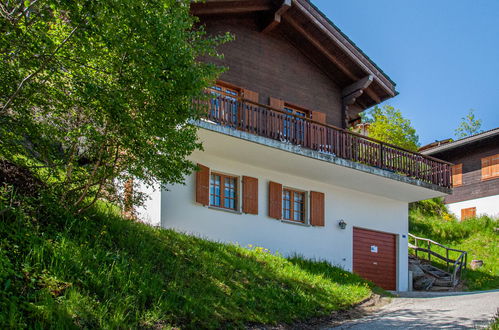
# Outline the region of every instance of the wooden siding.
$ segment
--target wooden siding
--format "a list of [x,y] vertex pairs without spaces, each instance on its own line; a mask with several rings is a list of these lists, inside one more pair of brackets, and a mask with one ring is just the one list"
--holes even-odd
[[[392,234],[357,228],[353,228],[353,271],[363,277],[372,281],[379,286],[387,290],[396,290],[396,236]],[[373,246],[377,247],[377,252],[370,252]]]
[[210,19],[202,22],[209,33],[217,34],[229,31],[235,36],[235,40],[220,46],[219,51],[225,55],[223,60],[209,60],[229,68],[226,72],[221,75],[220,79],[227,82],[259,93],[259,103],[269,104],[269,97],[278,98],[295,105],[325,113],[327,123],[342,127],[341,112],[341,92],[339,87],[315,64],[310,61],[300,50],[295,47],[277,30],[269,34],[260,33],[257,25],[252,18],[240,18]]
[[482,180],[482,158],[499,154],[499,137],[477,144],[471,145],[466,148],[457,148],[445,153],[432,155],[432,156],[457,164],[462,164],[462,185],[453,189],[453,194],[445,197],[445,203],[454,203],[472,199],[487,197],[488,196],[499,195],[499,178],[486,180]]

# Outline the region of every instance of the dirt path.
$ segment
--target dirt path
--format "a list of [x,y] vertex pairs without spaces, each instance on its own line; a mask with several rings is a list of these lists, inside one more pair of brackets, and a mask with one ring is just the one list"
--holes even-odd
[[340,326],[331,329],[450,329],[466,329],[483,328],[490,322],[499,309],[499,289],[494,291],[474,292],[431,293],[414,292],[401,294],[399,298],[393,298],[391,302],[373,314],[360,319],[344,323]]

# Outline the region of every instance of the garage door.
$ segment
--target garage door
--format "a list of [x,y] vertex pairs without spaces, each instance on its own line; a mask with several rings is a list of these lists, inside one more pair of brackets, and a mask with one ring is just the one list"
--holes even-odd
[[387,290],[396,290],[396,235],[387,233],[358,228],[353,228],[353,271],[363,277],[373,282],[379,286]]

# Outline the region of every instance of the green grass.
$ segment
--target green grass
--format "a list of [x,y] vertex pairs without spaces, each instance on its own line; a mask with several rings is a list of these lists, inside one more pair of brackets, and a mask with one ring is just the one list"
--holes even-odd
[[346,309],[370,296],[374,287],[357,276],[323,262],[308,261],[298,257],[287,259],[269,253],[261,248],[247,249],[237,246],[220,244],[122,219],[114,210],[101,204],[81,217],[73,217],[49,197],[33,200],[14,198],[5,191],[0,194],[0,328],[240,328],[253,323],[274,324],[280,322],[291,322],[328,314],[333,310]]
[[[466,287],[470,290],[476,290],[499,289],[499,233],[494,229],[499,227],[499,221],[485,216],[466,220],[461,222],[448,215],[444,210],[440,209],[433,204],[435,201],[429,201],[430,204],[424,202],[422,207],[413,207],[410,212],[409,231],[414,235],[428,238],[452,248],[468,251],[468,266],[471,260],[476,259],[484,261],[484,266],[476,270],[471,270],[469,267],[464,271],[463,277]],[[445,250],[439,247],[431,248],[436,252],[445,256]],[[459,255],[455,253],[450,255],[450,259],[454,259]],[[437,264],[445,269],[446,264],[441,262]],[[432,256],[432,260],[438,259]]]

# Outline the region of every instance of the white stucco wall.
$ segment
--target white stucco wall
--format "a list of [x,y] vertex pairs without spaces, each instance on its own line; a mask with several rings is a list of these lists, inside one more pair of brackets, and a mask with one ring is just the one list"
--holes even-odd
[[[323,259],[348,270],[352,270],[352,230],[354,226],[397,234],[398,244],[397,259],[398,273],[397,290],[406,291],[408,286],[407,243],[408,219],[408,206],[407,202],[393,200],[388,198],[335,186],[284,173],[247,165],[243,163],[216,157],[204,152],[197,152],[192,156],[192,160],[200,163],[215,171],[240,176],[245,175],[259,178],[259,215],[237,214],[202,206],[195,202],[195,175],[187,177],[184,185],[171,186],[161,192],[161,196],[154,195],[150,203],[161,205],[160,216],[162,226],[216,241],[236,243],[242,246],[252,245],[264,247],[284,255],[300,254],[308,258]],[[282,222],[268,217],[268,183],[271,180],[292,188],[309,191],[325,192],[325,227],[310,227]],[[336,223],[343,218],[348,224],[346,230],[341,230]],[[151,223],[158,222],[152,215]]]
[[150,225],[155,226],[161,226],[161,195],[162,193],[159,184],[154,186],[149,186],[140,181],[137,181],[137,189],[143,194],[147,195],[147,198],[142,206],[136,208],[135,211],[138,219]]
[[447,204],[449,211],[455,215],[459,220],[461,217],[461,210],[467,208],[476,207],[476,212],[477,216],[483,215],[487,215],[493,217],[499,217],[499,195],[494,195],[496,196],[491,196],[475,199],[459,202],[455,203]]

